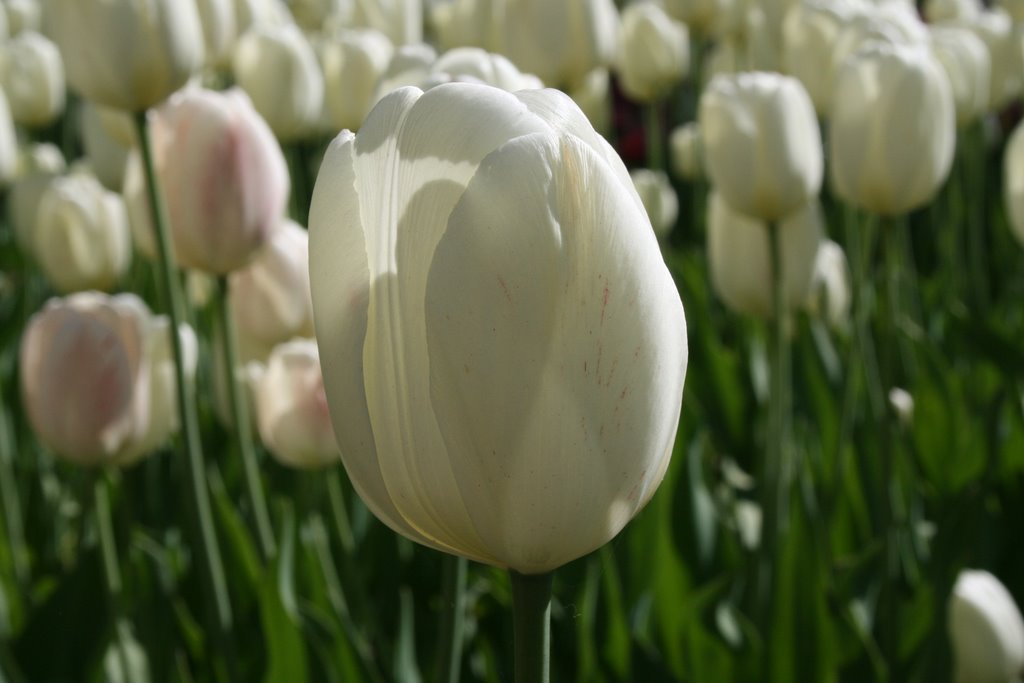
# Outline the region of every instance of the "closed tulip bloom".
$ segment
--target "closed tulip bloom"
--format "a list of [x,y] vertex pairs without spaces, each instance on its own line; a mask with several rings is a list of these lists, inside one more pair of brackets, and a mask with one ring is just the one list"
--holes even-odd
[[971,30],[984,42],[989,52],[991,68],[989,90],[989,109],[994,110],[1000,109],[1020,94],[1022,82],[1021,75],[1023,60],[1021,38],[1010,15],[1001,9],[995,9],[981,12],[971,17],[960,19],[952,24]]
[[0,189],[5,188],[15,175],[18,156],[17,138],[7,98],[0,87]]
[[665,7],[673,17],[689,26],[696,32],[706,34],[710,32],[714,26],[725,5],[730,4],[720,0],[665,0]]
[[216,67],[224,66],[229,63],[236,42],[239,35],[237,19],[235,11],[234,0],[195,0],[201,25],[204,42],[204,53],[207,64]]
[[234,0],[235,17],[237,33],[241,36],[251,29],[266,26],[279,26],[293,23],[293,18],[289,9],[283,0]]
[[1018,124],[1009,138],[1004,153],[1003,165],[1004,199],[1007,210],[1007,215],[1012,232],[1019,243],[1024,247],[1024,125]]
[[415,86],[423,88],[421,84],[426,81],[434,64],[437,60],[437,51],[428,44],[418,44],[399,47],[395,49],[387,67],[381,75],[375,89],[374,104],[392,91],[404,86]]
[[423,39],[423,0],[361,0],[355,3],[352,20],[354,25],[376,30],[387,36],[392,45],[404,45],[421,43]]
[[390,62],[394,49],[390,40],[382,33],[368,29],[342,31],[320,46],[320,59],[326,85],[325,98],[325,116],[332,132],[344,129],[357,130],[375,102],[374,98],[377,84]]
[[844,331],[848,328],[852,302],[851,277],[848,262],[844,251],[841,246],[829,239],[824,239],[820,242],[815,259],[809,297],[807,307],[809,312],[822,318],[834,329]]
[[355,487],[373,512],[394,530],[424,545],[523,573],[547,572],[608,542],[650,498],[667,467],[678,421],[687,354],[684,310],[640,200],[620,159],[568,97],[554,90],[507,91],[457,82],[426,91],[402,88],[378,103],[357,136],[344,131],[330,145],[315,187],[310,216],[310,268],[315,322],[326,392],[342,457]]
[[673,87],[684,79],[689,69],[689,38],[686,26],[671,19],[659,5],[652,3],[631,4],[623,11],[616,67],[623,90],[628,97],[639,102],[653,102],[666,96]]
[[[174,250],[180,265],[218,275],[246,266],[273,236],[283,217],[289,189],[289,176],[281,147],[244,92],[235,88],[224,93],[190,88],[178,94],[154,117],[155,154],[157,171],[166,200]],[[125,183],[134,229],[152,243],[152,234],[138,165],[133,164]]]
[[256,416],[261,440],[274,457],[286,466],[303,469],[320,468],[339,463],[340,459],[324,388],[317,345],[313,339],[297,339],[275,348],[259,381],[256,396]]
[[667,237],[675,225],[678,214],[678,197],[667,176],[663,171],[658,171],[642,168],[631,170],[630,177],[646,211],[655,233],[660,238]]
[[[955,146],[955,111],[949,80],[930,50],[917,46],[873,43],[850,58],[839,72],[835,85],[830,133],[830,165],[832,186],[841,198],[871,212],[884,215],[899,215],[929,203],[950,173]],[[927,116],[906,116],[907,111],[929,112]]]
[[250,96],[256,109],[266,120],[277,137],[284,140],[292,140],[311,134],[323,107],[324,81],[315,53],[303,33],[294,25],[276,27],[263,27],[251,30],[240,40],[234,54],[233,68],[237,83]]
[[948,625],[957,683],[1012,683],[1018,680],[1024,670],[1024,620],[1011,594],[995,576],[984,570],[964,570],[958,577],[949,600],[948,613]]
[[500,17],[500,43],[490,50],[507,55],[522,71],[537,75],[546,85],[572,87],[594,68],[610,65],[615,57],[619,30],[619,15],[612,0],[564,0],[560,2],[545,0],[511,0]]
[[[770,319],[774,311],[772,298],[773,280],[769,226],[764,222],[753,219],[732,208],[720,193],[712,191],[709,198],[707,236],[708,261],[712,285],[716,293],[726,306],[735,312]],[[779,223],[777,227],[780,243],[783,301],[788,312],[803,307],[810,294],[816,256],[824,232],[821,209],[816,199]]]
[[313,337],[313,329],[308,260],[308,234],[302,227],[290,220],[285,220],[273,237],[248,266],[231,274],[229,300],[240,335],[254,340],[263,346],[271,347],[295,337]]
[[10,36],[16,36],[24,32],[36,32],[41,29],[42,21],[42,8],[38,0],[5,0],[6,17]]
[[95,177],[80,172],[54,179],[40,198],[36,216],[35,232],[32,238],[33,252],[46,278],[58,292],[66,293],[90,289],[109,290],[126,271],[131,261],[131,241],[124,204],[120,196],[103,188]]
[[60,53],[55,44],[45,37],[37,33],[27,31],[0,45],[0,79],[9,101],[13,120],[17,123],[29,127],[39,127],[47,125],[63,112],[65,103],[65,88],[64,69]]
[[524,89],[538,89],[543,87],[543,83],[535,76],[523,73],[507,58],[502,55],[490,53],[480,48],[464,47],[452,49],[440,56],[431,67],[429,77],[445,76],[447,80],[473,80],[512,92]]
[[680,177],[691,181],[703,177],[704,169],[703,152],[699,124],[691,121],[674,129],[671,133],[669,138],[670,158],[672,170]]
[[[177,424],[170,401],[162,402],[175,388],[161,347],[169,345],[167,322],[152,315],[143,301],[131,293],[113,297],[93,292],[82,292],[63,299],[53,299],[30,319],[21,341],[19,367],[23,399],[28,419],[39,440],[59,456],[81,465],[128,464],[166,440]],[[190,362],[195,360],[194,335],[182,333]]]
[[141,111],[161,102],[181,87],[202,65],[204,53],[202,31],[194,0],[53,0],[47,10],[51,31],[63,56],[69,86],[85,98],[106,106],[131,111]]
[[17,167],[16,177],[11,185],[7,199],[7,210],[8,218],[14,230],[14,235],[19,248],[26,254],[32,254],[34,250],[34,237],[36,229],[36,218],[41,198],[54,179],[66,170],[66,164],[60,149],[51,143],[40,143],[31,146],[22,152]]
[[110,190],[121,192],[123,188],[128,159],[131,149],[112,137],[101,119],[101,114],[98,107],[86,101],[81,109],[82,135],[82,143],[86,157],[100,182]]
[[797,79],[770,73],[744,73],[731,76],[717,76],[701,95],[698,115],[708,175],[718,191],[731,206],[752,217],[770,221],[779,220],[807,203],[820,189],[823,171],[822,145],[816,114],[807,92]]
[[832,75],[831,64],[834,47],[845,22],[851,19],[854,13],[852,5],[841,0],[807,0],[793,6],[786,14],[782,28],[782,69],[786,74],[796,77],[805,87],[820,117],[827,115],[832,91]]
[[970,31],[962,28],[937,26],[931,29],[933,52],[945,71],[951,86],[956,114],[957,124],[963,126],[975,120],[987,111],[990,100],[989,90],[991,65],[989,53],[983,41]]

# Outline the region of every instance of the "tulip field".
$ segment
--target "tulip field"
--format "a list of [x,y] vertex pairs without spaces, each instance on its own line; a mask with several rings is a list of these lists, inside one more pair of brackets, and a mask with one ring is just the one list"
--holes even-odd
[[503,683],[594,682],[1021,683],[1024,679],[1024,87],[1024,0],[908,0],[0,0],[0,683]]

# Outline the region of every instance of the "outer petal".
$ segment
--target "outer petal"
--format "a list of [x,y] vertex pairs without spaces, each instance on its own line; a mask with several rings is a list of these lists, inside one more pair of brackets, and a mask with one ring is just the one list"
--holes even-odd
[[523,572],[544,572],[589,552],[612,538],[646,501],[664,472],[677,428],[687,354],[685,321],[677,290],[661,258],[649,221],[599,154],[575,136],[528,135],[512,141],[486,158],[454,211],[431,267],[427,288],[427,339],[430,352],[431,397],[460,488],[474,512],[474,522],[497,562]]

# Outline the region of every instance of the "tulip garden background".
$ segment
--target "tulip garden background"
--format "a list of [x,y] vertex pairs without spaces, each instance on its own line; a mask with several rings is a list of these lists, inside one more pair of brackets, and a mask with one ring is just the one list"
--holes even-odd
[[[742,681],[1011,683],[1024,675],[1024,563],[1024,134],[1019,127],[1024,79],[1024,3],[935,0],[918,6],[899,0],[673,0],[614,3],[609,0],[0,0],[0,562],[0,681],[11,683],[265,681],[513,681],[513,588],[506,570],[436,552],[391,531],[361,501],[339,457],[336,395],[319,370],[313,327],[306,227],[334,211],[331,187],[312,199],[324,151],[341,129],[359,130],[377,102],[399,87],[471,82],[510,91],[548,86],[568,93],[633,176],[621,202],[642,202],[684,308],[687,329],[686,380],[671,459],[656,493],[615,538],[554,572],[550,617],[551,681]],[[556,452],[582,478],[641,453]],[[314,263],[312,302],[338,297],[319,288]],[[137,295],[119,303],[86,289]],[[610,514],[611,501],[593,499],[594,514]],[[319,358],[340,348],[320,337]]]

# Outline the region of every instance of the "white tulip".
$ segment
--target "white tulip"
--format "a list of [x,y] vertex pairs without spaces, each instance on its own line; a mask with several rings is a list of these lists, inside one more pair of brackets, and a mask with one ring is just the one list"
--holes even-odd
[[1003,187],[1004,199],[1007,209],[1007,215],[1012,232],[1017,241],[1024,247],[1024,124],[1018,124],[1012,133],[1006,145],[1003,161]]
[[385,35],[393,45],[403,45],[423,43],[423,0],[354,0],[353,25],[373,29]]
[[853,4],[839,0],[806,0],[794,6],[786,15],[782,30],[782,68],[784,72],[799,79],[806,89],[819,115],[827,115],[832,91],[832,71],[831,67],[833,50],[845,23],[854,16]]
[[18,155],[17,138],[7,98],[0,87],[0,190],[7,186],[15,174]]
[[810,312],[825,319],[832,328],[845,331],[849,325],[852,301],[851,278],[848,262],[844,251],[841,246],[829,239],[823,239],[819,245],[815,260],[807,307]]
[[10,37],[16,36],[24,32],[38,32],[42,26],[42,8],[38,0],[4,0],[6,18]]
[[378,81],[387,69],[394,51],[393,45],[385,35],[375,30],[364,29],[343,31],[319,45],[319,56],[326,87],[325,92],[325,117],[330,130],[358,129],[375,102],[374,98]]
[[0,80],[9,100],[13,120],[17,123],[29,127],[41,127],[51,124],[65,109],[65,88],[64,68],[58,47],[43,35],[29,31],[24,31],[0,46]]
[[975,120],[987,111],[990,101],[991,62],[989,53],[983,41],[970,31],[962,28],[936,26],[931,29],[933,51],[946,73],[951,85],[958,124],[962,126]]
[[[738,313],[766,318],[773,316],[773,275],[769,227],[765,222],[753,219],[731,207],[719,192],[711,191],[708,208],[707,247],[711,282],[719,298],[732,310]],[[815,200],[777,224],[780,248],[783,301],[787,311],[800,309],[809,297],[817,252],[824,233],[822,211]]]
[[672,88],[684,79],[689,69],[689,36],[685,25],[671,19],[659,5],[652,3],[631,4],[624,10],[621,20],[620,40],[616,66],[622,88],[628,97],[639,102],[651,102],[659,100],[668,95]]
[[677,195],[669,180],[668,176],[662,171],[658,171],[642,168],[631,170],[630,177],[646,211],[655,233],[660,238],[666,238],[671,232],[676,223],[679,208]]
[[960,573],[949,600],[948,624],[957,683],[1012,683],[1019,678],[1024,670],[1024,620],[1011,594],[995,576],[984,570],[965,570]]
[[207,63],[214,67],[225,67],[229,62],[239,34],[234,0],[196,0],[204,40],[205,56]]
[[65,171],[66,163],[60,149],[50,143],[39,143],[31,146],[20,155],[16,177],[10,188],[7,201],[8,217],[13,228],[16,241],[20,249],[27,254],[32,254],[34,250],[33,243],[36,226],[36,218],[41,197],[49,187],[53,179]]
[[1024,68],[1024,56],[1022,52],[1021,34],[1015,27],[1014,22],[1010,15],[1004,11],[998,9],[981,12],[974,16],[961,19],[950,23],[971,30],[984,42],[989,52],[991,66],[989,92],[989,109],[995,110],[999,109],[1021,94],[1022,79],[1021,73]]
[[667,468],[678,421],[687,354],[684,311],[642,205],[619,157],[566,95],[552,90],[508,92],[477,84],[451,83],[424,92],[409,87],[393,92],[377,105],[356,136],[344,131],[329,147],[314,190],[310,216],[310,268],[315,322],[326,392],[344,464],[355,487],[372,511],[394,530],[426,546],[526,573],[547,572],[610,541],[651,496]]
[[703,152],[699,124],[695,122],[689,122],[675,128],[671,133],[669,138],[670,158],[673,171],[680,177],[691,181],[700,178],[704,175],[704,169]]
[[600,67],[593,69],[586,76],[567,92],[587,116],[594,128],[603,135],[607,136],[612,129],[611,92],[611,78],[608,69]]
[[108,189],[120,192],[123,188],[128,158],[131,149],[110,136],[107,127],[102,123],[100,109],[91,103],[85,102],[82,109],[81,119],[82,125],[82,142],[85,154],[98,179]]

